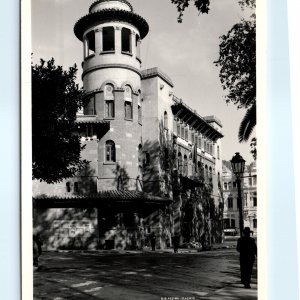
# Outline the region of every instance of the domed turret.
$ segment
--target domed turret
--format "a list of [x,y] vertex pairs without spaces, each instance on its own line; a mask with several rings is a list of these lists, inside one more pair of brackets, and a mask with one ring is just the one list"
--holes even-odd
[[[89,14],[81,18],[74,26],[75,35],[84,45],[84,57],[82,79],[84,88],[89,98],[88,103],[84,109],[84,117],[92,116],[110,123],[110,130],[102,135],[98,142],[98,172],[99,190],[116,188],[115,180],[107,179],[115,177],[120,167],[124,169],[129,178],[136,182],[136,178],[141,175],[137,154],[133,155],[139,147],[142,137],[141,104],[141,72],[140,45],[141,41],[148,33],[149,27],[146,21],[134,12],[130,3],[125,0],[99,0],[90,5]],[[130,181],[127,188],[130,188]]]

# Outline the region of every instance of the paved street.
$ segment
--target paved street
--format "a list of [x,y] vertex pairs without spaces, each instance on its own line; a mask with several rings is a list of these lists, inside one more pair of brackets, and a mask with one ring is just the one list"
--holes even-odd
[[149,252],[109,253],[102,252],[76,253],[70,253],[46,252],[40,258],[41,270],[34,273],[34,299],[51,299],[55,300],[70,299],[96,299],[119,300],[123,299],[150,300],[171,300],[220,299],[224,300],[245,299],[257,299],[256,273],[254,276],[251,290],[245,289],[239,283],[239,268],[238,255],[234,249],[226,249],[206,252],[182,253],[177,254],[157,251],[156,253]]

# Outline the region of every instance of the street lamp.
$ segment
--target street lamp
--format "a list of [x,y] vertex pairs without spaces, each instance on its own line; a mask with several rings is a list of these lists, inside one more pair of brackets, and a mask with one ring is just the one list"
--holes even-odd
[[238,192],[238,199],[237,199],[239,206],[239,221],[240,235],[242,238],[243,228],[243,208],[242,204],[241,185],[241,178],[244,172],[245,166],[245,161],[241,155],[237,152],[233,158],[232,157],[231,163],[232,169],[236,177]]

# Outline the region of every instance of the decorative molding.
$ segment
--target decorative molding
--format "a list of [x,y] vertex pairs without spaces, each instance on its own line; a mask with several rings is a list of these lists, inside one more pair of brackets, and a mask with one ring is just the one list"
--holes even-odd
[[84,76],[91,72],[98,70],[110,68],[115,68],[126,69],[134,72],[140,76],[140,77],[142,76],[141,71],[129,65],[125,64],[102,64],[100,65],[89,68],[84,71],[82,75],[82,80],[84,77]]

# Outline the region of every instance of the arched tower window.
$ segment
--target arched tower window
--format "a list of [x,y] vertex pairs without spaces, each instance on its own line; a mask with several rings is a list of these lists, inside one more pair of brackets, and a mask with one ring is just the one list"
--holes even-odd
[[132,90],[130,86],[128,85],[126,85],[124,91],[124,96],[125,104],[124,102],[125,110],[125,118],[128,119],[133,119],[133,115],[132,98]]
[[115,117],[114,100],[114,89],[113,85],[109,84],[106,84],[104,88],[104,92],[105,110],[105,117],[108,118],[113,118]]
[[166,111],[164,113],[164,129],[168,130],[168,115]]
[[182,155],[180,151],[178,154],[178,173],[181,174],[182,174],[183,164],[182,159]]
[[115,34],[114,27],[110,26],[112,27],[104,27],[103,30],[103,51],[115,51]]
[[112,141],[110,140],[106,142],[106,161],[109,162],[116,162],[116,158],[115,143]]
[[122,28],[121,32],[122,40],[122,52],[132,53],[131,40],[131,30],[127,28]]

